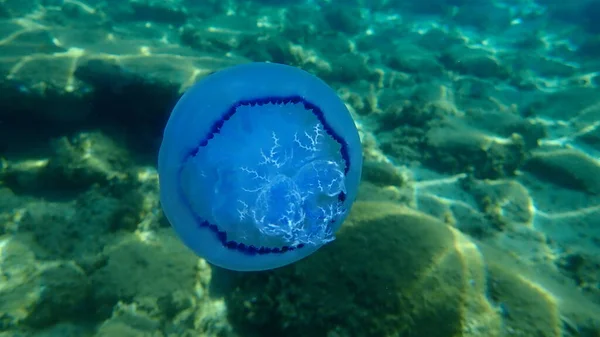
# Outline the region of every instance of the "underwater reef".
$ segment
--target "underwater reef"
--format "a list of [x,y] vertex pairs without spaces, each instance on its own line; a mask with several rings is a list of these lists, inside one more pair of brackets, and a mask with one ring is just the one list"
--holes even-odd
[[[594,1],[560,4],[554,1],[376,0],[327,1],[47,0],[0,0],[0,337],[218,336],[223,337],[278,336],[454,336],[600,336],[600,197],[600,41],[593,13],[599,12]],[[156,161],[163,129],[179,97],[198,80],[223,68],[253,61],[285,63],[319,76],[338,93],[353,117],[362,142],[364,162],[358,198],[333,241],[295,264],[264,272],[239,273],[215,268],[186,248],[173,232],[161,209]]]

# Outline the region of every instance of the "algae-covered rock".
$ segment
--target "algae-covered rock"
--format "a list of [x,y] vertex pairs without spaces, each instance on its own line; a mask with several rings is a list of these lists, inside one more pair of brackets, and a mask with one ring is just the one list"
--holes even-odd
[[561,150],[538,152],[527,162],[526,169],[541,178],[561,186],[584,191],[594,194],[600,194],[600,164],[594,159],[578,150],[569,149]]
[[129,235],[110,244],[106,248],[106,263],[92,272],[93,296],[98,311],[105,313],[109,312],[118,301],[144,301],[148,299],[163,304],[162,310],[168,311],[171,306],[173,293],[182,292],[190,297],[193,292],[196,279],[197,265],[197,257],[189,251],[168,231],[162,231],[145,240]]
[[182,29],[181,37],[182,43],[202,52],[221,53],[225,53],[234,51],[240,51],[243,55],[253,56],[252,51],[259,52],[262,48],[264,55],[269,53],[263,49],[268,49],[269,44],[261,40],[269,38],[260,38],[262,34],[256,30],[256,24],[246,20],[242,20],[237,16],[229,16],[223,15],[208,18],[201,23],[187,24]]
[[519,255],[506,252],[506,248],[501,244],[488,244],[480,243],[478,245],[485,259],[488,273],[488,296],[494,302],[502,316],[503,326],[503,336],[533,336],[556,337],[573,336],[590,337],[597,336],[600,331],[597,317],[600,317],[600,305],[590,298],[589,294],[582,293],[572,281],[555,272],[556,266],[545,266],[539,263],[529,263]]
[[122,146],[102,133],[96,132],[81,133],[71,138],[63,137],[55,141],[53,148],[55,153],[48,162],[47,171],[47,178],[54,181],[59,180],[56,184],[63,186],[73,184],[77,186],[86,187],[96,184],[105,185],[114,180],[123,180],[127,178],[128,167],[130,166],[130,155]]
[[19,17],[25,15],[34,11],[40,7],[40,1],[36,0],[26,0],[22,1],[18,0],[5,0],[0,3],[0,18],[10,18]]
[[362,16],[360,7],[352,6],[345,6],[329,5],[327,4],[321,7],[320,11],[323,12],[324,18],[332,30],[354,35],[359,33],[366,28],[365,21],[361,20]]
[[514,175],[516,170],[522,165],[526,158],[528,151],[523,137],[516,133],[507,138],[499,138],[457,121],[457,122],[444,123],[427,131],[427,162],[429,166],[441,171],[452,173],[471,172],[478,178],[492,179]]
[[491,52],[486,50],[467,47],[468,46],[459,45],[447,50],[441,58],[441,61],[447,69],[458,71],[458,72],[483,78],[487,78],[508,79],[511,72],[510,67],[499,58]]
[[449,226],[424,214],[390,203],[358,201],[335,241],[311,257],[291,266],[268,272],[229,275],[233,278],[233,291],[226,296],[231,320],[239,333],[248,336],[280,335],[293,336],[490,336],[562,336],[563,329],[570,331],[584,330],[593,325],[593,318],[598,309],[583,302],[564,281],[557,282],[551,274],[526,270],[527,266],[515,264],[509,254],[472,241]]
[[80,262],[89,258],[95,258],[115,233],[121,230],[131,230],[137,223],[137,211],[132,200],[122,200],[102,194],[99,190],[91,190],[73,202],[40,202],[30,203],[20,222],[20,230],[30,232],[40,249],[39,256],[46,259],[59,257],[76,260]]
[[433,27],[423,34],[419,36],[421,37],[417,40],[417,44],[423,47],[433,51],[437,52],[441,50],[445,50],[454,46],[464,44],[465,42],[462,36],[462,32],[458,29],[454,29],[448,30],[441,27]]
[[77,316],[86,298],[89,285],[87,277],[82,269],[72,261],[62,261],[42,262],[36,260],[34,252],[31,247],[35,246],[25,236],[15,237],[2,236],[0,240],[0,269],[2,273],[0,277],[0,330],[18,326],[42,327]]
[[0,173],[0,179],[13,190],[23,193],[34,193],[43,194],[44,190],[79,191],[89,188],[94,185],[104,186],[126,184],[130,176],[131,156],[122,145],[100,132],[81,132],[71,137],[62,137],[52,140],[47,159],[43,158],[36,160],[14,161],[7,161]]
[[357,81],[366,81],[374,79],[376,75],[371,70],[367,63],[368,61],[366,57],[356,53],[342,53],[331,58],[331,72],[323,73],[323,79],[329,82],[335,82],[347,84]]
[[195,336],[220,337],[235,337],[226,315],[227,310],[221,298],[211,296],[209,286],[211,277],[210,266],[187,249],[173,234],[171,230],[160,230],[156,232],[146,232],[140,231],[135,235],[125,235],[106,246],[105,260],[90,271],[92,283],[92,304],[95,308],[95,313],[105,321],[101,323],[96,336],[145,336],[149,337],[170,336],[191,337]]
[[561,257],[561,259],[557,261],[557,265],[569,278],[573,279],[576,284],[585,294],[590,296],[596,303],[600,304],[600,288],[597,286],[600,282],[600,257],[590,253],[584,252],[571,252]]
[[39,284],[38,271],[34,254],[24,243],[6,236],[0,238],[0,269],[2,272],[0,275],[0,331],[15,327],[27,319],[31,311],[31,308],[35,306],[39,297]]
[[155,330],[150,331],[146,331],[142,329],[136,329],[136,328],[121,322],[109,322],[101,327],[95,337],[111,337],[115,336],[126,337],[163,337],[164,335],[161,331]]
[[110,337],[114,336],[133,337],[161,337],[165,336],[160,325],[160,321],[152,317],[142,308],[140,308],[134,304],[127,305],[120,302],[113,313],[112,317],[101,324],[95,337]]
[[413,46],[403,46],[396,49],[394,53],[386,58],[387,65],[393,69],[414,74],[417,76],[429,75],[440,76],[443,72],[443,67],[436,59],[434,54],[429,51]]
[[490,296],[499,306],[503,317],[504,331],[505,335],[532,336],[557,337],[563,336],[561,319],[556,297],[539,284],[520,275],[518,271],[500,263],[495,262],[492,255],[489,255],[487,260],[488,264]]
[[497,336],[499,332],[499,317],[484,296],[486,283],[483,263],[476,247],[457,231],[428,216],[391,203],[373,203],[357,202],[335,241],[311,257],[291,266],[268,272],[244,274],[236,278],[234,289],[227,297],[231,320],[241,333],[250,336],[278,335],[297,336],[455,336],[462,334],[472,336]]
[[425,83],[413,86],[409,94],[411,99],[402,99],[402,95],[392,96],[390,100],[381,106],[388,106],[377,117],[377,140],[381,143],[381,147],[384,152],[401,162],[422,162],[424,158],[423,148],[427,146],[427,132],[437,123],[449,117],[456,116],[459,112],[456,105],[452,89],[439,83]]
[[518,230],[518,226],[523,226],[528,227],[532,225],[535,214],[535,209],[533,205],[533,200],[526,187],[516,181],[510,180],[482,181],[468,180],[462,185],[475,197],[482,212],[487,218],[490,223],[498,230],[505,230],[508,226],[510,230]]
[[88,296],[89,284],[88,278],[83,269],[72,261],[66,262],[45,262],[41,264],[39,268],[40,288],[38,304],[32,311],[26,323],[32,326],[43,326],[60,321],[70,319],[79,315],[85,316],[81,311]]
[[28,199],[15,195],[15,193],[6,187],[0,186],[0,236],[17,231],[19,226],[19,223],[26,209],[24,208],[27,203]]
[[[105,8],[100,4],[77,1],[67,1],[55,6],[48,6],[34,14],[29,14],[13,19],[2,19],[2,11],[6,1],[0,2],[0,119],[13,125],[2,132],[12,137],[0,137],[0,147],[12,148],[11,140],[21,137],[24,129],[45,141],[48,133],[57,133],[57,130],[97,127],[100,121],[112,120],[115,125],[136,127],[136,138],[143,136],[141,131],[154,123],[162,125],[165,112],[179,94],[200,78],[221,68],[247,61],[244,57],[202,54],[180,43],[179,30],[163,22],[183,23],[187,20],[186,8],[165,6],[164,1],[141,0],[133,2],[113,2]],[[143,25],[130,19],[135,15],[150,20]],[[10,1],[11,8],[33,1]],[[13,17],[12,9],[8,16]]]
[[[21,335],[16,334],[15,336],[26,336],[26,335],[34,337],[54,337],[58,336],[63,337],[87,337],[92,335],[93,328],[89,326],[83,325],[79,325],[75,323],[71,322],[62,322],[42,329],[37,329]],[[0,332],[0,337],[6,337],[1,334]]]
[[430,122],[443,119],[449,116],[456,116],[458,113],[458,109],[455,103],[455,97],[453,89],[445,85],[434,82],[415,85],[410,94],[410,99],[402,101],[391,101],[380,120],[382,130],[407,125],[419,128],[427,129],[427,126]]
[[398,186],[396,187],[404,186],[410,180],[406,173],[392,164],[387,162],[366,161],[363,166],[363,173],[362,178],[378,186]]

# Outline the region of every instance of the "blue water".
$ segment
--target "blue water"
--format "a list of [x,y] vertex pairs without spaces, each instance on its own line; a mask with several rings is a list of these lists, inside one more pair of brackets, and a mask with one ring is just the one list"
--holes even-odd
[[[0,336],[316,336],[421,336],[598,336],[600,332],[600,28],[600,3],[596,0],[559,1],[541,0],[249,0],[130,0],[7,0],[0,3]],[[254,62],[261,65],[247,73],[223,70]],[[289,65],[281,73],[271,63]]]

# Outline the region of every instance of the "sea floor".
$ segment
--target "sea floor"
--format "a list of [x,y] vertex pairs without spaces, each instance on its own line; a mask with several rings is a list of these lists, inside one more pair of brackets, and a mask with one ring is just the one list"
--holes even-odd
[[[600,30],[596,22],[600,8],[594,1],[568,2],[517,0],[474,1],[436,0],[413,2],[389,0],[311,1],[153,1],[0,0],[0,336],[330,336],[600,336]],[[316,74],[337,90],[354,116],[364,148],[363,180],[357,202],[335,241],[308,258],[290,266],[265,273],[240,274],[214,268],[188,251],[174,235],[159,207],[156,157],[162,130],[175,101],[192,83],[215,70],[249,61],[269,61],[295,65]]]

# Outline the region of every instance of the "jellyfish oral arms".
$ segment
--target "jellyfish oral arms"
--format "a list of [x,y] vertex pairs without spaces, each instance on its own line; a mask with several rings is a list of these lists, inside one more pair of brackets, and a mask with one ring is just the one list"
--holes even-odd
[[290,264],[311,254],[334,238],[356,197],[362,166],[362,150],[357,130],[350,114],[333,89],[316,77],[298,68],[274,63],[250,63],[221,70],[204,78],[188,90],[177,103],[166,126],[159,154],[158,167],[161,203],[165,215],[182,241],[198,255],[215,265],[232,270],[247,271],[267,270]]

